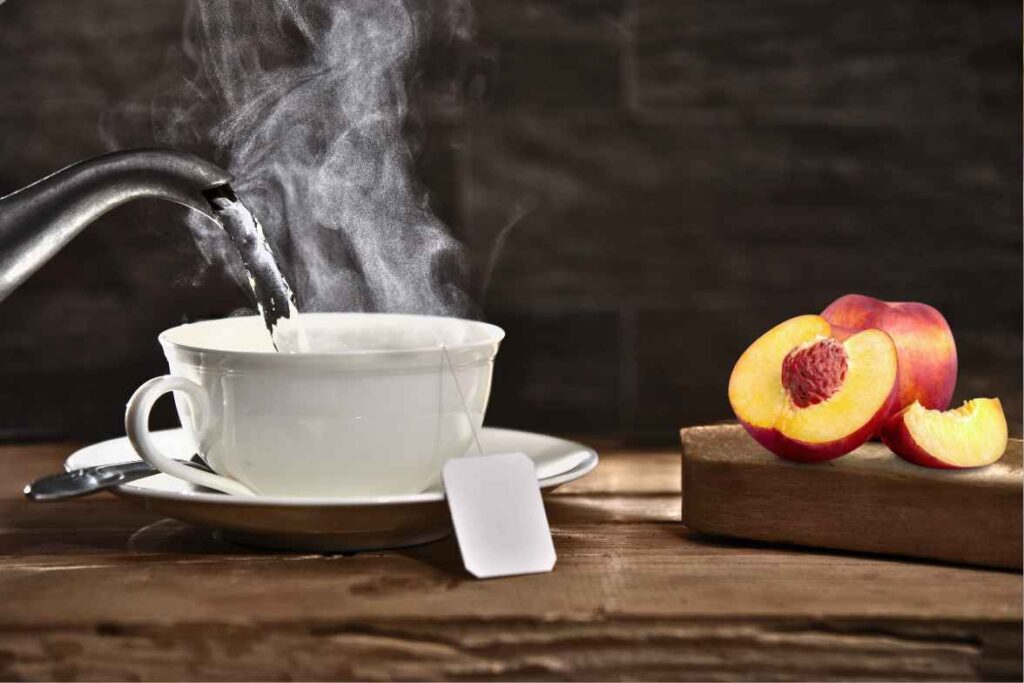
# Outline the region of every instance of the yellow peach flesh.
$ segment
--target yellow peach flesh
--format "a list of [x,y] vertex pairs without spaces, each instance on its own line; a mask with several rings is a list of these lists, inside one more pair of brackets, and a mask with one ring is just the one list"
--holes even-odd
[[999,459],[1005,451],[1008,438],[1007,424],[999,399],[981,399],[966,401],[962,407],[944,412],[925,408],[917,401],[905,410],[903,417],[906,428],[918,446],[924,451],[934,457],[957,467],[974,467],[992,463]]
[[893,342],[886,333],[878,330],[867,330],[851,337],[843,343],[848,363],[846,375],[838,391],[826,400],[806,407],[797,407],[787,398],[773,426],[785,435],[809,444],[832,442],[863,427],[887,401],[897,374],[897,357]]
[[730,377],[728,394],[734,410],[747,423],[755,427],[769,429],[774,428],[782,410],[788,401],[786,390],[783,386],[780,370],[785,357],[793,348],[831,336],[831,327],[822,317],[813,315],[804,315],[783,322],[766,332],[746,350],[737,362]]

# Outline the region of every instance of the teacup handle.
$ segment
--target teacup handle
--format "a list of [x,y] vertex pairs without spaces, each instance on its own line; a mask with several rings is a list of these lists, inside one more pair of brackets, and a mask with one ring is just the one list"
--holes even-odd
[[156,400],[164,394],[174,391],[181,391],[190,397],[197,430],[201,430],[210,413],[208,396],[202,386],[186,378],[167,375],[151,379],[140,386],[128,401],[125,417],[125,429],[130,442],[135,450],[142,459],[160,471],[193,484],[215,489],[232,495],[251,496],[255,494],[248,488],[235,480],[187,466],[161,453],[154,443],[149,427],[150,412]]

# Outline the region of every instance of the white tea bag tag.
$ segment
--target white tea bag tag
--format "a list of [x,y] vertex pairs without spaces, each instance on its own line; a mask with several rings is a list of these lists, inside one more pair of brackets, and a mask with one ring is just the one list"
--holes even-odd
[[523,452],[453,458],[444,465],[442,477],[455,532],[466,569],[477,578],[483,578],[547,572],[552,570],[557,560],[533,462]]

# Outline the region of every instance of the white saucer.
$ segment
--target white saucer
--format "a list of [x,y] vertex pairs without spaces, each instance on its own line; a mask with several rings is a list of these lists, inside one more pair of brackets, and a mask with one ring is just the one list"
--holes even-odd
[[[349,551],[409,546],[443,538],[452,531],[443,491],[438,487],[413,495],[354,498],[305,498],[265,496],[237,497],[202,489],[163,473],[114,488],[113,493],[165,516],[216,529],[224,538],[249,545],[300,550]],[[536,433],[485,427],[480,432],[481,447],[488,453],[524,452],[534,461],[542,490],[548,491],[586,475],[598,465],[598,453],[581,444]],[[72,454],[63,464],[67,470],[139,459],[126,436],[91,445]],[[181,428],[154,432],[153,439],[162,451],[185,458],[189,453],[189,440]]]

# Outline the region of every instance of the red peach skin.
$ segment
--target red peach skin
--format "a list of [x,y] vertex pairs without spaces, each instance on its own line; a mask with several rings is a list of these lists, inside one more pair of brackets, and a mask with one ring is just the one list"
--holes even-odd
[[888,302],[857,294],[848,294],[834,301],[821,314],[834,328],[836,337],[841,340],[854,333],[871,328],[884,330],[892,337],[897,349],[900,369],[900,387],[897,410],[918,401],[926,408],[944,410],[948,408],[955,388],[958,368],[956,347],[950,327],[939,311],[927,304],[911,302]]

